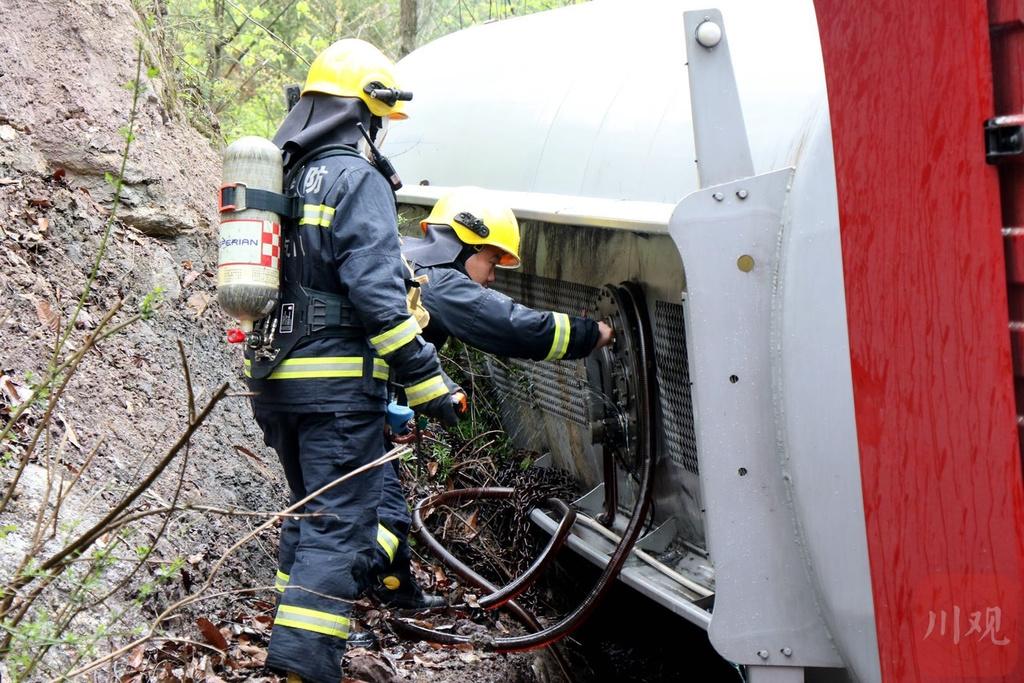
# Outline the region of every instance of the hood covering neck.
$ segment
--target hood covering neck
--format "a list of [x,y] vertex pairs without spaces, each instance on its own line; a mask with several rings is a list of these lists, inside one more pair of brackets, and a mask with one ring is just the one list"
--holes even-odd
[[369,130],[371,116],[369,110],[363,102],[357,98],[341,97],[319,93],[309,93],[301,97],[280,126],[273,140],[274,144],[283,150],[286,171],[290,163],[316,148],[328,145],[346,145],[358,149],[362,137],[356,125],[359,121]]
[[438,226],[430,225],[423,239],[405,238],[402,250],[403,256],[414,264],[423,267],[432,267],[446,265],[452,265],[465,274],[465,261],[475,252],[474,248],[463,244],[458,238],[453,229],[447,226]]

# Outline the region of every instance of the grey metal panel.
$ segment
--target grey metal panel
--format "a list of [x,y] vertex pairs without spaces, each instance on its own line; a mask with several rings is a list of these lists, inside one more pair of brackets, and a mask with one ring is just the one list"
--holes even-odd
[[[842,666],[823,621],[797,533],[797,520],[783,479],[777,447],[772,372],[772,311],[783,212],[793,170],[787,169],[694,192],[680,202],[669,225],[682,257],[688,285],[686,316],[696,430],[709,550],[715,567],[717,595],[709,636],[713,645],[727,660],[756,665]],[[791,647],[793,655],[780,662],[780,650]]]
[[752,666],[747,668],[746,675],[746,679],[747,683],[804,683],[805,677],[803,667],[765,666]]
[[[512,209],[519,221],[540,221],[553,224],[592,228],[608,228],[646,233],[667,234],[668,221],[676,203],[615,200],[538,193],[492,190],[496,199]],[[432,207],[440,197],[451,191],[452,187],[433,185],[406,185],[397,194],[400,203]]]
[[[729,43],[721,13],[716,9],[685,12],[684,16],[692,115],[697,165],[701,186],[705,187],[755,175],[729,49]],[[698,29],[706,24],[716,30],[717,42],[706,47],[698,38]]]
[[786,480],[789,485],[823,615],[853,679],[872,682],[881,680],[854,409],[833,151],[827,110],[823,110],[809,135],[793,181],[781,244],[773,338],[777,355],[775,377],[778,388],[779,443]]
[[[619,577],[621,581],[651,599],[663,605],[676,614],[705,629],[709,626],[709,613],[693,604],[675,582],[648,566],[635,559],[629,559],[624,566]],[[577,528],[567,539],[567,546],[599,567],[606,567],[612,545],[604,539],[591,532]],[[549,534],[554,533],[558,523],[539,509],[534,509],[531,513],[531,520]]]

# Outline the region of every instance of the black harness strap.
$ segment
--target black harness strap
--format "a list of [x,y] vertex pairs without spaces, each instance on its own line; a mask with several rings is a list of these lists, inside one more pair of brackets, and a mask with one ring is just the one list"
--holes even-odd
[[[270,357],[257,357],[247,347],[246,352],[251,361],[250,373],[254,379],[265,379],[288,356],[299,342],[305,339],[332,338],[365,338],[365,330],[348,298],[341,294],[312,289],[293,282],[283,282],[280,300],[269,318],[277,320],[272,343],[273,353]],[[275,212],[282,216],[282,225],[288,231],[297,229],[297,220],[302,214],[303,197],[292,193],[292,186],[298,174],[313,160],[334,156],[351,156],[366,160],[355,148],[345,145],[329,145],[314,149],[297,160],[286,174],[283,183],[284,194],[249,189],[243,187],[242,200],[247,208],[257,208]],[[227,200],[238,199],[236,187],[228,186],[221,190],[222,211]]]
[[220,204],[219,209],[220,213],[240,211],[247,209],[255,209],[268,211],[278,214],[282,220],[289,218],[299,218],[303,212],[298,196],[287,196],[280,193],[248,187],[240,183],[228,185],[222,186],[220,192]]

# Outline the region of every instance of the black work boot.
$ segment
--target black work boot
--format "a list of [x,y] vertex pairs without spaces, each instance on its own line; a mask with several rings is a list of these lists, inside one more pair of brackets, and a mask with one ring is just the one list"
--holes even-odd
[[370,650],[377,649],[379,643],[377,637],[372,631],[364,630],[350,633],[347,639],[346,647],[349,649],[356,648],[362,648]]
[[431,610],[447,607],[447,601],[441,596],[424,593],[420,586],[415,583],[409,572],[397,572],[393,571],[382,576],[380,582],[373,590],[374,595],[384,607],[402,610]]

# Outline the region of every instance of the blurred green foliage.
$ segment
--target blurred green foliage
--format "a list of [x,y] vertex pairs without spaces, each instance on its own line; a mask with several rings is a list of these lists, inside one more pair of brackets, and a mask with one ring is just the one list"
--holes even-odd
[[[135,0],[157,54],[149,56],[164,77],[164,93],[171,110],[184,115],[213,141],[225,142],[247,134],[271,136],[285,113],[283,86],[303,81],[309,64],[318,52],[336,40],[347,37],[360,37],[380,47],[387,54],[397,59],[400,52],[400,0]],[[416,46],[471,25],[579,3],[586,0],[418,0]]]

